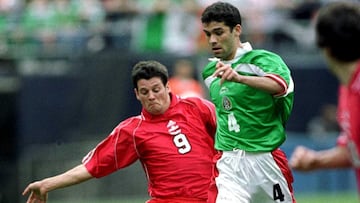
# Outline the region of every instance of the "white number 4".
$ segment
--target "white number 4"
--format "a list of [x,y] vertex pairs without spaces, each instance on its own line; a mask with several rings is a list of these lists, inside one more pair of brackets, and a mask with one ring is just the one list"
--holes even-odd
[[229,115],[228,113],[228,130],[231,131],[239,132],[240,130],[240,125],[238,124],[233,112],[232,111]]

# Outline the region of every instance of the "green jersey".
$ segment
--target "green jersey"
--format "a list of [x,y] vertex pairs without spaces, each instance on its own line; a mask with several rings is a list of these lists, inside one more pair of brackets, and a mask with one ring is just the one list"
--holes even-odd
[[286,140],[285,126],[293,106],[294,86],[289,69],[282,59],[277,55],[271,52],[263,50],[252,50],[251,45],[245,42],[245,48],[239,48],[235,58],[230,61],[222,61],[223,63],[228,64],[241,75],[265,77],[271,77],[284,87],[285,91],[280,95],[272,95],[266,92],[241,83],[226,81],[220,86],[220,79],[212,76],[216,68],[216,61],[208,63],[202,73],[206,85],[209,89],[210,96],[212,101],[216,106],[217,124],[217,129],[215,143],[215,148],[219,150],[227,151],[235,149],[240,149],[252,152],[267,152],[272,151],[281,145]]

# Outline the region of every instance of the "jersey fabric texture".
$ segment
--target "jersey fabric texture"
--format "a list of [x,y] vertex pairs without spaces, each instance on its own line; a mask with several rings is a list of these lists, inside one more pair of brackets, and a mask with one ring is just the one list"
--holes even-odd
[[338,120],[342,130],[342,132],[338,139],[338,145],[342,146],[346,146],[350,150],[352,157],[352,162],[355,169],[357,180],[359,194],[360,192],[360,62],[359,62],[356,70],[350,81],[350,83],[346,86],[342,84],[339,88],[338,115]]
[[221,86],[219,78],[212,76],[216,68],[216,62],[214,61],[207,64],[202,72],[202,76],[209,91],[211,99],[216,107],[216,114],[218,122],[218,126],[215,139],[215,148],[219,150],[228,151],[235,149],[239,149],[251,152],[271,152],[282,144],[286,138],[285,129],[284,127],[287,121],[293,106],[294,86],[289,68],[279,56],[271,52],[263,50],[253,50],[249,43],[243,43],[244,47],[238,49],[235,58],[230,61],[220,61],[226,64],[231,64],[232,68],[242,75],[251,76],[270,77],[280,84],[284,90],[281,94],[273,95],[247,85],[229,81],[225,81]]
[[156,198],[182,197],[185,198],[197,198],[206,201],[208,194],[207,194],[214,165],[212,159],[215,153],[214,146],[214,136],[216,127],[216,123],[214,107],[211,102],[198,98],[192,98],[182,99],[177,96],[171,94],[171,104],[168,110],[164,114],[156,116],[150,114],[143,108],[141,115],[129,118],[120,123],[111,133],[106,139],[84,157],[83,162],[85,166],[91,175],[97,178],[105,176],[124,167],[128,166],[138,160],[141,162],[148,179],[148,191],[150,196]]

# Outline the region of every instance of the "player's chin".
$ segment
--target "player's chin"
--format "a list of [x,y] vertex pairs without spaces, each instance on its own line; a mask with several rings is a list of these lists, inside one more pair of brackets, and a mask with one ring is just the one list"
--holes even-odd
[[150,105],[149,105],[147,109],[148,112],[154,115],[156,115],[161,114],[161,110],[162,110],[158,105],[154,104]]

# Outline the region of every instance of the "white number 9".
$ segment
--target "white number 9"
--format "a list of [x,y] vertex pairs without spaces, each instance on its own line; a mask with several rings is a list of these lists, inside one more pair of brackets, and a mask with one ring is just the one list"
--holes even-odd
[[178,151],[180,154],[184,154],[190,151],[191,150],[191,146],[187,139],[185,135],[181,133],[182,134],[179,134],[175,136],[174,135],[173,141],[176,147],[178,147]]

